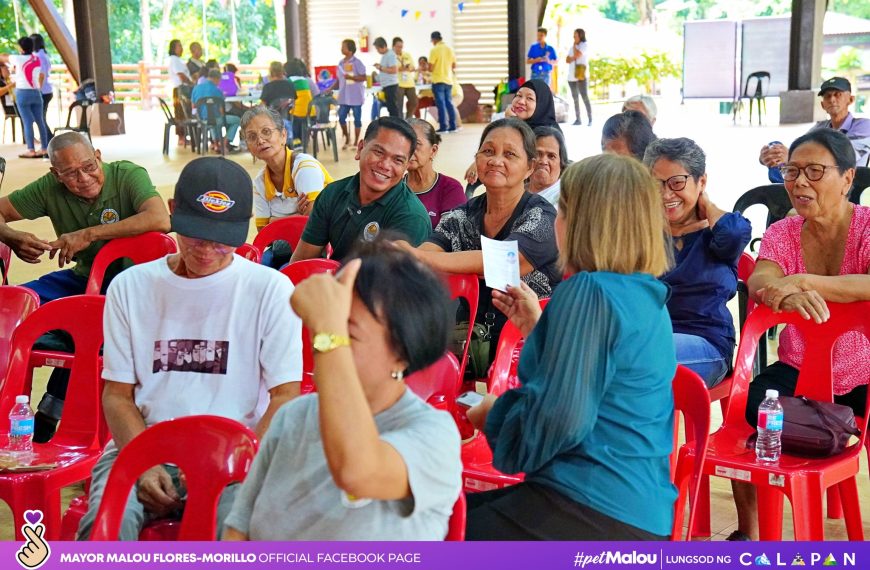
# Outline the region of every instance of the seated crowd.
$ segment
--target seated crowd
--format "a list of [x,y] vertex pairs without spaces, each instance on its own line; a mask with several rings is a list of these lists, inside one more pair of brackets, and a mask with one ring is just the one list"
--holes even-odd
[[[102,407],[112,436],[95,468],[77,538],[89,539],[109,475],[120,450],[149,426],[170,418],[212,413],[253,429],[262,443],[246,480],[226,487],[218,506],[218,535],[226,540],[442,540],[463,486],[460,431],[451,415],[425,404],[405,381],[443,357],[454,328],[480,322],[490,340],[483,368],[469,366],[474,381],[484,376],[508,321],[525,338],[516,370],[519,386],[467,410],[468,421],[485,435],[496,470],[526,476],[518,485],[467,495],[467,540],[666,540],[672,531],[676,495],[668,459],[674,447],[673,374],[681,363],[713,388],[731,373],[737,332],[726,303],[736,295],[738,262],[751,236],[750,222],[739,213],[719,209],[707,192],[706,154],[689,138],[657,139],[652,129],[656,111],[652,98],[639,95],[603,125],[602,153],[571,164],[548,86],[534,79],[520,88],[507,115],[485,126],[466,180],[483,186],[468,200],[459,182],[437,171],[434,163],[443,140],[428,121],[394,116],[375,119],[355,144],[358,173],[336,181],[317,159],[288,147],[286,123],[275,109],[259,105],[239,120],[240,136],[264,167],[254,180],[228,158],[201,157],[184,166],[166,210],[145,170],[127,162],[105,162],[84,136],[73,132],[55,136],[47,147],[52,172],[0,200],[0,238],[24,261],[36,264],[47,251],[63,268],[26,284],[45,302],[84,292],[91,262],[107,240],[154,231],[175,231],[179,252],[125,270],[111,280],[106,295]],[[847,201],[861,153],[852,136],[820,124],[766,163],[776,161],[796,214],[767,228],[748,288],[753,301],[821,323],[829,318],[827,303],[870,301],[870,209]],[[185,479],[176,466],[160,464],[144,473],[128,499],[120,537],[134,541],[148,520],[176,514],[184,508]],[[870,341],[860,333],[848,333],[833,352],[835,399],[863,417],[870,374]],[[766,388],[793,395],[808,341],[788,326],[780,337],[779,358],[751,383],[745,418],[753,428]],[[245,242],[252,216],[257,230],[290,215],[308,216],[299,243],[274,242],[259,266],[234,252]],[[482,238],[517,242],[521,284],[501,291],[485,287]],[[56,369],[37,412],[37,442],[50,439],[61,416],[68,372]],[[751,484],[733,482],[740,524],[731,539],[757,539],[756,497]],[[467,273],[481,279],[476,313],[451,303],[441,277]],[[327,255],[343,264],[338,274],[316,274],[295,286],[274,268]],[[11,228],[7,223],[48,216],[59,237],[51,241]],[[315,393],[303,395],[303,325],[313,335]],[[826,110],[835,106],[828,94],[844,86],[832,79],[820,90]],[[343,46],[351,70],[356,46]]]

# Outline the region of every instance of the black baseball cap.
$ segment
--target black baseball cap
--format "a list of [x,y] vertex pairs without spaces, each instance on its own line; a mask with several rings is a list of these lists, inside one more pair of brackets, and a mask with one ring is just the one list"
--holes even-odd
[[433,31],[430,35],[430,39],[433,40],[442,40],[442,36],[440,32],[438,31]]
[[833,90],[848,92],[851,92],[851,84],[846,78],[840,77],[834,77],[825,81],[821,84],[818,96],[823,96],[826,91]]
[[174,199],[174,210],[171,216],[171,230],[183,236],[211,241],[234,247],[238,247],[245,243],[252,214],[253,192],[251,177],[240,165],[222,157],[203,157],[193,160],[184,167],[175,186]]

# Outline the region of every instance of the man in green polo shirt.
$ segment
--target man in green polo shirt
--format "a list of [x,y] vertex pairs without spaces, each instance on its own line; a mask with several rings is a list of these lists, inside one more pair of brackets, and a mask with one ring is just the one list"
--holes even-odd
[[[0,199],[0,240],[11,248],[19,258],[28,263],[41,263],[40,257],[48,251],[50,259],[57,257],[60,269],[23,285],[37,292],[42,304],[63,297],[84,293],[92,262],[99,249],[110,239],[137,235],[149,231],[167,232],[170,227],[168,212],[145,169],[127,161],[104,163],[98,150],[94,150],[88,139],[79,132],[67,132],[53,137],[47,149],[51,164],[50,173]],[[68,370],[55,369],[49,382],[48,391],[38,408],[35,441],[45,441],[47,418],[59,419],[68,379]],[[36,219],[48,216],[57,235],[55,240],[42,239],[31,233],[12,229],[6,224],[23,219]],[[74,260],[77,264],[71,269],[63,269]],[[53,432],[53,426],[49,425],[48,438]]]
[[292,262],[321,256],[327,244],[333,247],[333,258],[342,260],[351,250],[358,240],[373,240],[383,229],[405,235],[409,242],[418,245],[432,233],[427,210],[403,180],[408,163],[416,148],[416,133],[402,118],[382,117],[369,124],[363,140],[359,142],[356,157],[360,169],[359,174],[328,184],[318,196],[298,245],[291,258]]

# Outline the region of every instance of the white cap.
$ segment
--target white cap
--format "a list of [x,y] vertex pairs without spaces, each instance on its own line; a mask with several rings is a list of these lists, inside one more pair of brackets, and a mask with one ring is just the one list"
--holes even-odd
[[771,389],[767,389],[765,395],[767,399],[774,398],[778,398],[779,394],[777,390]]
[[15,400],[16,404],[25,403],[29,403],[29,396],[25,395],[18,395]]

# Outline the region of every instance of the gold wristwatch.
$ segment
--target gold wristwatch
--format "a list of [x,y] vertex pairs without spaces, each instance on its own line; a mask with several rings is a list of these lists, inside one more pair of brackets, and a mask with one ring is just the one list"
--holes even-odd
[[323,333],[318,333],[314,336],[312,345],[315,352],[326,353],[343,346],[350,346],[350,338],[348,337],[322,332]]

